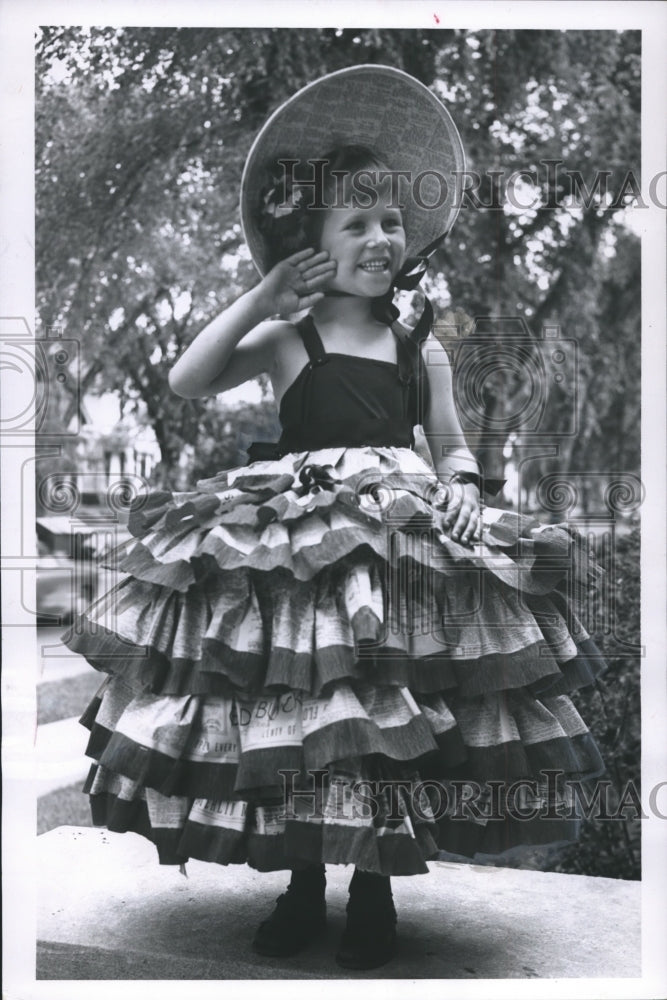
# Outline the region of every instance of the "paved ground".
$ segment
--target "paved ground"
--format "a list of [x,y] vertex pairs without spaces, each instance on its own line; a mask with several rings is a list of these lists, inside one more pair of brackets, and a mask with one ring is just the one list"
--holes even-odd
[[336,967],[332,958],[343,924],[349,869],[335,866],[328,871],[329,931],[324,939],[305,953],[284,961],[255,956],[250,947],[252,933],[286,883],[285,873],[260,874],[244,866],[222,867],[191,861],[185,878],[176,868],[158,867],[152,846],[134,834],[116,835],[101,830],[62,827],[39,838],[38,919],[38,977],[42,979],[439,979],[631,977],[640,975],[640,887],[638,883],[559,874],[434,863],[428,875],[393,880],[401,938],[400,958],[384,968],[367,973],[349,973]]

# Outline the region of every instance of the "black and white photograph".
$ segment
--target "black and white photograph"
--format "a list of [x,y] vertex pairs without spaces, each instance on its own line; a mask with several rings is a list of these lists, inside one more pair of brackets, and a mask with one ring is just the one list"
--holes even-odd
[[224,980],[242,995],[318,981],[324,995],[375,987],[390,996],[660,998],[667,987],[664,898],[667,887],[667,710],[665,680],[665,137],[667,8],[657,3],[260,4],[35,3],[0,7],[2,58],[2,458],[4,992],[19,999],[100,996],[216,996]]

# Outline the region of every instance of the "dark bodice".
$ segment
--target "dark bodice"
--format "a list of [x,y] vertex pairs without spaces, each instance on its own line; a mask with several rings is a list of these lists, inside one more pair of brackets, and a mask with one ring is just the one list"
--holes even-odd
[[422,422],[426,387],[425,373],[419,345],[394,328],[397,344],[397,363],[336,353],[326,353],[312,318],[308,315],[296,324],[310,360],[282,396],[279,417],[283,431],[278,445],[254,444],[249,451],[251,461],[293,452],[340,446],[353,447],[365,445],[411,447],[414,443],[413,425]]

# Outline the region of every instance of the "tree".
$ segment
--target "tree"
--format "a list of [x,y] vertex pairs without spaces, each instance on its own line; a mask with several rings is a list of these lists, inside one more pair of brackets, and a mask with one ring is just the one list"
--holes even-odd
[[[442,92],[453,99],[471,171],[482,178],[474,197],[465,202],[454,232],[438,255],[453,302],[472,317],[523,318],[538,350],[544,325],[559,326],[563,336],[577,339],[583,383],[578,388],[588,407],[576,417],[584,432],[577,440],[578,467],[599,468],[599,454],[583,445],[590,440],[586,420],[607,410],[610,397],[616,397],[614,380],[598,381],[601,339],[610,355],[633,344],[630,380],[637,375],[639,362],[639,303],[636,297],[633,333],[628,342],[628,313],[624,325],[612,321],[603,306],[609,291],[602,249],[614,249],[619,260],[618,273],[638,272],[639,244],[625,233],[617,215],[630,177],[638,178],[640,40],[637,33],[509,31],[457,34],[455,46],[439,52],[435,73]],[[488,411],[495,427],[503,427],[502,417],[520,411],[515,394],[525,392],[525,379],[513,386],[510,377],[494,373],[495,384],[474,387],[479,395],[486,389]],[[546,442],[572,418],[573,385],[560,390],[550,378],[542,386],[551,388],[543,425]],[[491,442],[487,473],[501,477],[505,436]],[[561,445],[558,460],[561,471],[569,470],[573,452]],[[508,178],[522,174],[525,189],[507,188]],[[609,439],[613,427],[602,421],[597,438]],[[626,381],[629,408],[638,395],[638,382],[629,388]],[[500,338],[496,349],[506,352],[509,345]],[[634,467],[632,452],[622,457]]]
[[[44,326],[62,326],[82,340],[84,390],[116,389],[129,401],[143,401],[163,453],[162,478],[168,481],[185,444],[197,451],[202,419],[213,420],[216,403],[179,400],[167,389],[166,374],[176,356],[211,317],[256,280],[238,224],[237,193],[245,154],[267,114],[296,89],[319,75],[357,62],[383,62],[404,68],[443,95],[457,121],[475,178],[453,233],[435,257],[431,288],[440,307],[450,304],[469,317],[515,317],[526,322],[537,352],[542,326],[548,321],[579,340],[584,431],[573,448],[557,458],[565,472],[575,453],[583,466],[600,458],[595,449],[618,425],[618,397],[611,377],[598,381],[600,354],[618,352],[626,358],[632,312],[627,309],[623,324],[600,305],[609,288],[601,249],[615,246],[620,274],[636,271],[637,245],[624,234],[617,210],[628,173],[638,171],[639,36],[637,32],[329,30],[301,29],[46,29],[38,38],[37,121],[37,245],[39,313]],[[502,429],[504,418],[515,412],[526,385],[499,368],[481,389],[488,424]],[[566,390],[553,390],[548,400],[544,432],[559,430],[573,401]],[[486,473],[503,475],[503,433],[486,442]],[[506,184],[514,171],[535,172],[522,191]],[[606,198],[596,184],[596,171],[608,170]],[[537,203],[526,210],[513,208],[507,197]],[[636,374],[638,346],[627,371]],[[628,391],[622,409],[632,408],[632,391]]]

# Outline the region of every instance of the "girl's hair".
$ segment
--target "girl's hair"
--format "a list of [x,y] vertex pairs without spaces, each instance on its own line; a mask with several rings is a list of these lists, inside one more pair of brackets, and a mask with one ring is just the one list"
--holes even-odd
[[316,169],[312,163],[300,161],[292,166],[287,157],[282,163],[278,161],[270,172],[270,179],[260,193],[258,210],[259,224],[267,249],[267,263],[269,268],[293,253],[310,246],[318,247],[326,214],[326,208],[339,202],[342,177],[348,179],[358,172],[366,170],[380,171],[390,169],[370,147],[349,144],[334,147],[318,159],[324,162],[324,167]]

